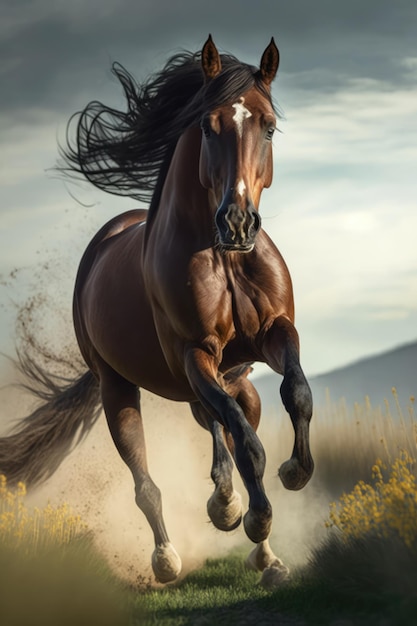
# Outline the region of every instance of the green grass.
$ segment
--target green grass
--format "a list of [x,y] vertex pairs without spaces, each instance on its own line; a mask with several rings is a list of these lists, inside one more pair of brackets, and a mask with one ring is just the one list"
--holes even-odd
[[[413,556],[391,543],[382,544],[378,542],[351,542],[347,545],[341,543],[334,537],[317,551],[311,563],[294,573],[289,581],[279,589],[271,592],[259,587],[259,575],[246,571],[241,558],[237,556],[207,561],[204,567],[188,576],[180,583],[174,586],[158,590],[150,590],[138,593],[132,601],[132,625],[190,626],[200,624],[226,625],[287,623],[315,625],[328,624],[342,619],[357,625],[379,625],[383,619],[388,626],[409,626],[415,623],[417,600],[414,590],[417,582],[417,566]],[[413,565],[399,576],[398,568],[401,564],[405,567]],[[407,571],[408,585],[400,585]],[[340,567],[341,561],[346,565],[345,569]]]
[[[241,556],[232,556],[226,559],[208,560],[203,568],[191,573],[182,581],[176,585],[157,590],[151,590],[137,596],[136,603],[136,609],[139,621],[132,623],[145,624],[177,625],[192,624],[204,618],[206,624],[239,624],[243,614],[251,607],[258,606],[268,596],[268,592],[258,585],[258,575],[246,569]],[[135,618],[135,609],[133,614]]]

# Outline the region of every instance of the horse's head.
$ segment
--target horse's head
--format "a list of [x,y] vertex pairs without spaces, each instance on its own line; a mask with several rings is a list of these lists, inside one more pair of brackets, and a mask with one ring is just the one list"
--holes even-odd
[[[200,161],[200,182],[208,190],[213,209],[221,249],[248,253],[253,249],[261,224],[258,208],[262,190],[272,183],[272,139],[276,124],[276,119],[270,96],[270,86],[277,72],[279,61],[279,52],[272,38],[262,57],[259,71],[246,65],[246,78],[238,77],[243,88],[240,94],[211,109],[209,105],[214,98],[206,97],[208,107],[201,120],[202,134],[202,143]],[[207,92],[214,93],[217,86],[226,94],[225,83],[235,79],[231,71],[223,72],[221,58],[210,36],[202,51],[202,66],[205,78]],[[237,91],[235,84],[233,94]]]

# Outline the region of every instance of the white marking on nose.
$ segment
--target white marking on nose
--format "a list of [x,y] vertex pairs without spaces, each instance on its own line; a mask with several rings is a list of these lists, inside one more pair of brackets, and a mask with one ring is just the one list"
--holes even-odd
[[242,197],[243,197],[246,187],[245,183],[243,179],[240,179],[237,185],[236,190],[237,188],[237,193]]
[[242,137],[243,131],[243,124],[244,120],[252,116],[252,114],[244,105],[245,100],[242,96],[238,102],[232,105],[235,110],[235,113],[232,119],[233,119],[236,125],[239,136]]

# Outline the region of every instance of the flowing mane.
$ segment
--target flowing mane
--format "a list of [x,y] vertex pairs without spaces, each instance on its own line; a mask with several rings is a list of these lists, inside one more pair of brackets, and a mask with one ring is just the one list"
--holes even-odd
[[[242,63],[232,55],[221,55],[222,71],[218,77],[206,84],[201,66],[201,53],[196,54],[186,51],[172,56],[161,71],[153,75],[144,84],[138,84],[128,71],[118,63],[113,64],[112,70],[122,85],[127,106],[125,111],[115,109],[95,100],[91,102],[80,112],[74,114],[68,123],[66,145],[60,152],[65,162],[59,169],[65,173],[76,177],[81,174],[97,187],[112,194],[131,197],[149,203],[151,211],[157,208],[161,191],[172,155],[179,137],[189,127],[200,124],[203,112],[221,105],[230,99],[237,98],[247,90],[255,86],[271,101],[270,95],[261,81],[258,68]],[[75,124],[75,142],[70,138]]]

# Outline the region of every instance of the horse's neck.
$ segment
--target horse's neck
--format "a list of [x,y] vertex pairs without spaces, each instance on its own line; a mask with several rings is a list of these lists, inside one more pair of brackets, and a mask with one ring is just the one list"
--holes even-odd
[[158,210],[165,214],[165,220],[169,212],[174,212],[176,217],[186,218],[196,221],[195,209],[197,208],[201,218],[205,212],[210,210],[207,190],[202,187],[199,176],[199,166],[201,143],[201,128],[189,128],[180,138],[175,149],[164,185]]

